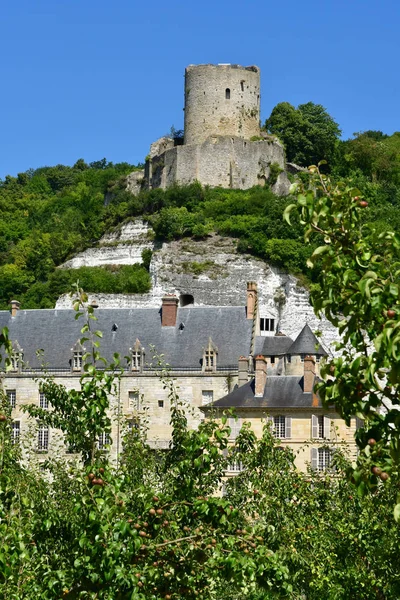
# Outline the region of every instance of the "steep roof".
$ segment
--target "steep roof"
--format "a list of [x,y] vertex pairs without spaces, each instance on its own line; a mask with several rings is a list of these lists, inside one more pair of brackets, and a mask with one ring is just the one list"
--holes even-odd
[[[161,327],[161,309],[148,308],[116,309],[96,309],[95,314],[98,320],[90,322],[93,329],[102,331],[100,352],[107,360],[111,360],[115,351],[125,358],[138,338],[146,353],[146,362],[151,360],[150,345],[154,346],[157,352],[164,354],[164,360],[174,368],[200,369],[203,349],[207,346],[210,336],[218,351],[217,367],[237,368],[237,362],[240,355],[248,355],[250,351],[252,321],[247,319],[245,307],[183,307],[178,309],[176,327]],[[0,328],[8,327],[11,340],[17,340],[23,350],[24,361],[30,368],[39,368],[44,361],[50,369],[68,369],[70,365],[71,350],[81,335],[80,330],[85,322],[81,319],[75,320],[75,311],[66,309],[45,309],[43,310],[20,310],[13,319],[8,311],[0,311]],[[43,349],[44,353],[42,358],[38,359],[35,352],[39,349]]]
[[319,356],[327,356],[327,353],[318,340],[310,328],[308,324],[306,324],[292,345],[288,348],[287,353],[290,354],[315,354]]
[[252,408],[271,408],[275,409],[284,408],[301,408],[322,407],[319,399],[314,393],[305,393],[303,389],[304,385],[304,376],[272,376],[267,378],[267,382],[264,391],[263,397],[255,397],[254,392],[254,379],[240,387],[236,388],[230,393],[201,410],[206,410],[212,408],[217,408],[221,409],[228,408],[243,408],[247,409]]

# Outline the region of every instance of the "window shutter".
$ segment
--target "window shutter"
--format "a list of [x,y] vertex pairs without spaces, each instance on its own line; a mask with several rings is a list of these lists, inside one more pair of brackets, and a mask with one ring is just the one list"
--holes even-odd
[[324,423],[324,438],[326,439],[330,439],[331,429],[331,420],[329,417],[325,416],[323,417]]
[[311,448],[311,466],[312,470],[318,470],[318,449],[316,448]]
[[292,427],[292,419],[290,416],[286,416],[285,421],[285,437],[287,438],[291,438],[292,436],[292,431],[291,433]]
[[316,415],[312,415],[312,428],[311,437],[314,438],[314,439],[319,437],[319,427],[318,418]]

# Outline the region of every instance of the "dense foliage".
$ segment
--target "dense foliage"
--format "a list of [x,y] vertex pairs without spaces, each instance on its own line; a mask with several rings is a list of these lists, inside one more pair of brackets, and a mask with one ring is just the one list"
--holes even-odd
[[[16,297],[25,304],[25,293],[30,307],[43,307],[54,306],[54,300],[58,293],[56,282],[69,276],[55,275],[55,268],[76,252],[94,244],[105,231],[115,220],[113,210],[105,205],[104,199],[108,189],[119,179],[136,168],[128,163],[113,164],[103,160],[88,165],[80,158],[73,167],[62,166],[46,167],[20,174],[16,177],[7,176],[0,184],[0,209],[2,217],[0,224],[0,308],[6,308],[11,297]],[[139,278],[146,277],[141,273]]]
[[269,132],[278,136],[285,146],[287,160],[303,166],[307,166],[321,160],[332,162],[337,148],[341,131],[338,125],[322,105],[310,102],[300,105],[296,108],[287,102],[282,102],[275,107],[265,123],[265,127]]
[[[369,209],[369,202],[362,197],[360,190],[345,183],[335,183],[320,173],[317,167],[309,168],[315,175],[309,188],[300,190],[297,205],[287,206],[286,217],[297,207],[304,227],[306,243],[315,236],[323,242],[314,252],[310,260],[310,264],[318,264],[318,284],[312,287],[311,300],[317,315],[324,314],[341,333],[341,339],[336,345],[340,355],[327,363],[321,371],[324,380],[317,387],[326,405],[334,404],[347,423],[354,414],[364,420],[364,426],[357,432],[357,442],[361,450],[353,477],[361,494],[376,489],[380,481],[398,477],[400,464],[400,236],[391,230],[381,231],[361,217]],[[395,511],[396,518],[400,520],[400,496]]]
[[[358,495],[343,474],[349,466],[343,452],[335,452],[335,472],[301,474],[294,468],[294,456],[289,449],[282,451],[267,424],[259,441],[245,423],[235,442],[231,444],[226,419],[204,421],[195,432],[187,429],[186,404],[179,399],[167,371],[161,374],[169,393],[173,443],[167,452],[156,452],[147,446],[143,421],[126,434],[122,459],[117,465],[95,443],[100,432],[111,431],[110,400],[118,378],[119,362],[100,371],[92,365],[99,361],[98,332],[93,331],[90,317],[82,329],[85,339],[92,342],[92,351],[86,355],[80,390],[67,390],[49,380],[42,382],[52,410],[28,407],[31,416],[63,430],[66,442],[77,458],[38,461],[32,460],[24,466],[20,463],[21,448],[11,443],[10,408],[3,396],[0,414],[0,596],[6,600],[52,600],[57,598],[111,600],[236,599],[242,595],[250,600],[291,599],[396,600],[400,595],[399,556],[400,531],[390,513],[396,492],[396,475],[391,486],[380,483],[372,496]],[[226,482],[224,473],[231,462],[241,463],[241,472]]]

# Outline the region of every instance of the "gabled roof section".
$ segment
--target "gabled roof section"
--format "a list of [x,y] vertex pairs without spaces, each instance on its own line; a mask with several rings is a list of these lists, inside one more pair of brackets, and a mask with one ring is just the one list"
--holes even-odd
[[244,409],[257,408],[270,409],[311,408],[317,408],[322,406],[320,400],[316,394],[304,392],[304,376],[272,376],[267,378],[267,382],[262,397],[255,397],[254,390],[254,379],[240,387],[237,388],[222,398],[202,409],[207,410],[211,408],[223,409],[227,408]]
[[[201,361],[203,357],[203,349],[208,345],[210,336],[218,351],[218,368],[237,368],[238,358],[242,355],[249,356],[250,350],[252,321],[246,318],[245,307],[179,307],[175,327],[161,327],[160,309],[155,308],[109,309],[96,309],[95,314],[98,320],[90,325],[95,330],[100,330],[103,336],[100,342],[100,354],[112,362],[114,352],[118,352],[122,358],[126,356],[132,346],[132,341],[138,339],[150,358],[152,346],[159,353],[164,354],[164,360],[174,369],[184,368],[201,370]],[[8,326],[10,339],[18,341],[24,350],[24,359],[30,368],[39,368],[44,361],[50,369],[70,369],[71,349],[82,335],[80,331],[84,324],[84,318],[75,320],[75,311],[67,309],[37,309],[33,310],[19,310],[16,317],[12,318],[9,311],[0,311],[0,326]],[[43,349],[42,357],[39,361],[35,351]],[[89,350],[89,342],[85,342],[85,347]],[[179,323],[184,323],[184,328],[180,329]]]
[[322,356],[327,356],[327,353],[318,340],[310,328],[308,324],[306,324],[292,345],[288,348],[287,353],[290,354],[308,354]]

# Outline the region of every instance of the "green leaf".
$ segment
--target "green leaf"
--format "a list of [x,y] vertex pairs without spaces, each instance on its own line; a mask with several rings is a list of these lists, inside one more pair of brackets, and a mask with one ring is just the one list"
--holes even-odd
[[295,204],[289,204],[285,209],[283,215],[283,219],[290,225],[291,225],[290,218],[290,214],[293,209],[297,207],[296,206]]

